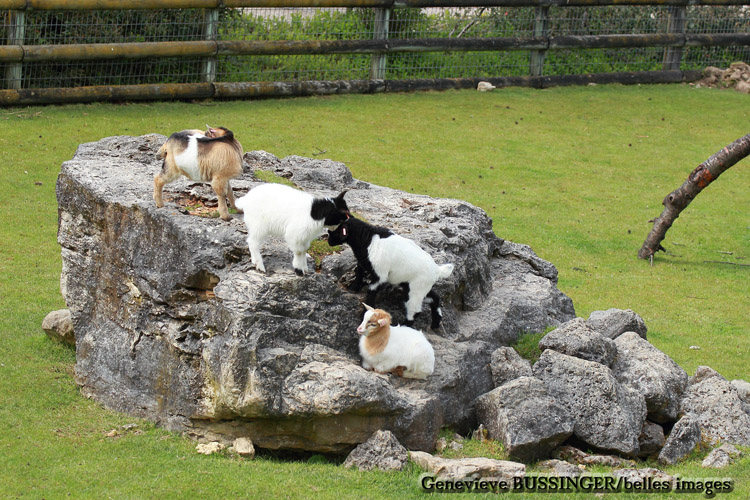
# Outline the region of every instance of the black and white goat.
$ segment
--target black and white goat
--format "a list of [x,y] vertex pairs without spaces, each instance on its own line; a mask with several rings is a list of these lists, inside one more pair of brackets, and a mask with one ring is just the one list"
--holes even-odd
[[283,237],[287,245],[294,254],[293,267],[297,275],[302,276],[307,269],[306,254],[312,241],[320,236],[324,232],[324,228],[333,229],[349,217],[349,209],[344,199],[345,191],[335,198],[314,197],[307,193],[282,184],[266,183],[255,187],[237,201],[237,206],[245,211],[244,220],[248,230],[247,241],[253,263],[259,271],[265,272],[261,250],[262,243],[270,236]]
[[162,170],[154,177],[154,190],[153,197],[157,207],[163,207],[162,192],[164,186],[176,180],[183,175],[195,181],[210,183],[218,198],[218,207],[221,218],[225,220],[230,219],[226,201],[227,198],[232,208],[237,209],[229,180],[242,174],[242,147],[231,131],[223,127],[214,128],[208,127],[207,131],[189,130],[173,133],[158,151],[157,157],[163,159]]
[[431,311],[431,329],[438,329],[442,316],[439,296],[431,289],[438,279],[449,277],[454,268],[453,264],[437,265],[431,256],[414,242],[397,234],[386,228],[374,226],[351,216],[335,230],[328,233],[328,244],[333,246],[345,243],[351,247],[358,263],[355,273],[355,280],[351,287],[352,291],[357,292],[362,288],[365,277],[369,274],[372,278],[366,301],[372,303],[379,288],[387,283],[394,285],[407,284],[409,292],[406,304],[406,326],[412,326],[415,317],[421,310],[423,301],[427,298]]

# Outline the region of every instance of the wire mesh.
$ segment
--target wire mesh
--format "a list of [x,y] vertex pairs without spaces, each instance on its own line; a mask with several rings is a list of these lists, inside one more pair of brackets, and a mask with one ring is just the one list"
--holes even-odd
[[[217,40],[237,41],[306,40],[368,40],[381,36],[376,8],[224,8],[213,11],[202,9],[86,11],[26,11],[19,42],[12,11],[1,13],[0,37],[5,44],[42,45]],[[215,57],[214,73],[208,58],[185,57],[76,61],[22,62],[0,61],[1,88],[43,88],[154,83],[190,83],[213,80],[230,82],[253,81],[349,80],[370,79],[373,54],[334,54],[330,55],[236,55]],[[527,40],[540,35],[539,9],[532,7],[470,7],[462,8],[399,8],[388,11],[387,39],[457,39],[509,38]],[[508,51],[404,52],[386,54],[384,78],[395,79],[523,76],[530,75],[531,50]],[[670,29],[671,8],[659,6],[607,6],[603,7],[550,7],[545,10],[548,19],[542,34],[549,37],[570,36],[667,33]],[[662,70],[665,48],[651,47],[626,49],[546,50],[541,74],[550,75]],[[685,33],[750,33],[750,6],[692,6],[685,8]],[[699,69],[709,65],[724,67],[737,60],[750,61],[750,46],[684,47],[681,69]]]

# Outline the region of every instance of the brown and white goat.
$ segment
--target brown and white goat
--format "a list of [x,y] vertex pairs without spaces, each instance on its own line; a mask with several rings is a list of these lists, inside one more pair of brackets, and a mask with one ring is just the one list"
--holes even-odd
[[162,192],[164,186],[176,180],[183,175],[194,181],[210,183],[218,198],[218,207],[221,219],[230,220],[226,199],[228,199],[232,208],[237,209],[229,180],[242,174],[242,147],[231,131],[223,127],[214,128],[208,127],[207,131],[189,130],[173,133],[158,151],[157,157],[163,159],[162,170],[154,177],[154,190],[153,197],[157,207],[163,207]]
[[435,360],[433,348],[422,332],[406,326],[391,326],[391,315],[382,309],[375,309],[365,304],[366,310],[362,323],[357,329],[360,336],[359,347],[363,368],[381,373],[390,373],[407,378],[425,379],[433,373]]

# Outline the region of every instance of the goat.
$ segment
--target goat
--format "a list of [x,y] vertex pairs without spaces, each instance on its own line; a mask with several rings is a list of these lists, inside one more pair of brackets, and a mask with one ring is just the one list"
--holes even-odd
[[362,364],[363,368],[381,373],[390,373],[407,378],[425,379],[433,373],[435,360],[433,348],[422,332],[406,326],[391,326],[391,315],[382,309],[374,309],[364,303],[366,310],[363,320],[356,331],[361,335],[358,348],[363,359]]
[[226,199],[228,199],[232,208],[237,209],[229,180],[242,174],[242,147],[231,131],[223,127],[214,128],[208,127],[207,131],[189,130],[173,133],[157,152],[157,157],[163,159],[162,170],[154,177],[154,190],[153,197],[157,207],[163,207],[162,192],[164,186],[174,181],[183,175],[194,181],[210,183],[218,198],[218,208],[222,220],[230,220]]
[[266,183],[255,187],[237,201],[237,205],[245,211],[244,220],[248,230],[247,241],[253,263],[259,271],[266,272],[260,249],[261,245],[268,236],[283,237],[287,245],[294,254],[292,265],[297,275],[302,276],[307,268],[306,253],[312,241],[323,233],[324,228],[333,229],[349,217],[349,210],[344,197],[346,190],[334,198],[320,198],[282,184]]
[[366,273],[375,278],[370,285],[366,300],[372,303],[379,288],[387,283],[394,285],[408,285],[408,299],[406,303],[406,326],[412,326],[415,316],[420,313],[423,301],[427,299],[431,309],[431,329],[438,329],[442,316],[439,296],[431,289],[438,279],[449,277],[454,268],[454,264],[437,265],[429,254],[412,241],[397,234],[386,228],[374,226],[350,216],[334,231],[328,232],[328,244],[333,246],[345,243],[351,247],[358,263],[355,272],[355,280],[350,289],[356,293],[362,288]]

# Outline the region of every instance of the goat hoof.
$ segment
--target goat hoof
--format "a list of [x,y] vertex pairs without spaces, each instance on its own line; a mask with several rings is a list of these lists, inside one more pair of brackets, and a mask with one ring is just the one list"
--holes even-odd
[[299,276],[303,276],[304,274],[304,272],[300,269],[295,268],[294,270],[296,275]]

